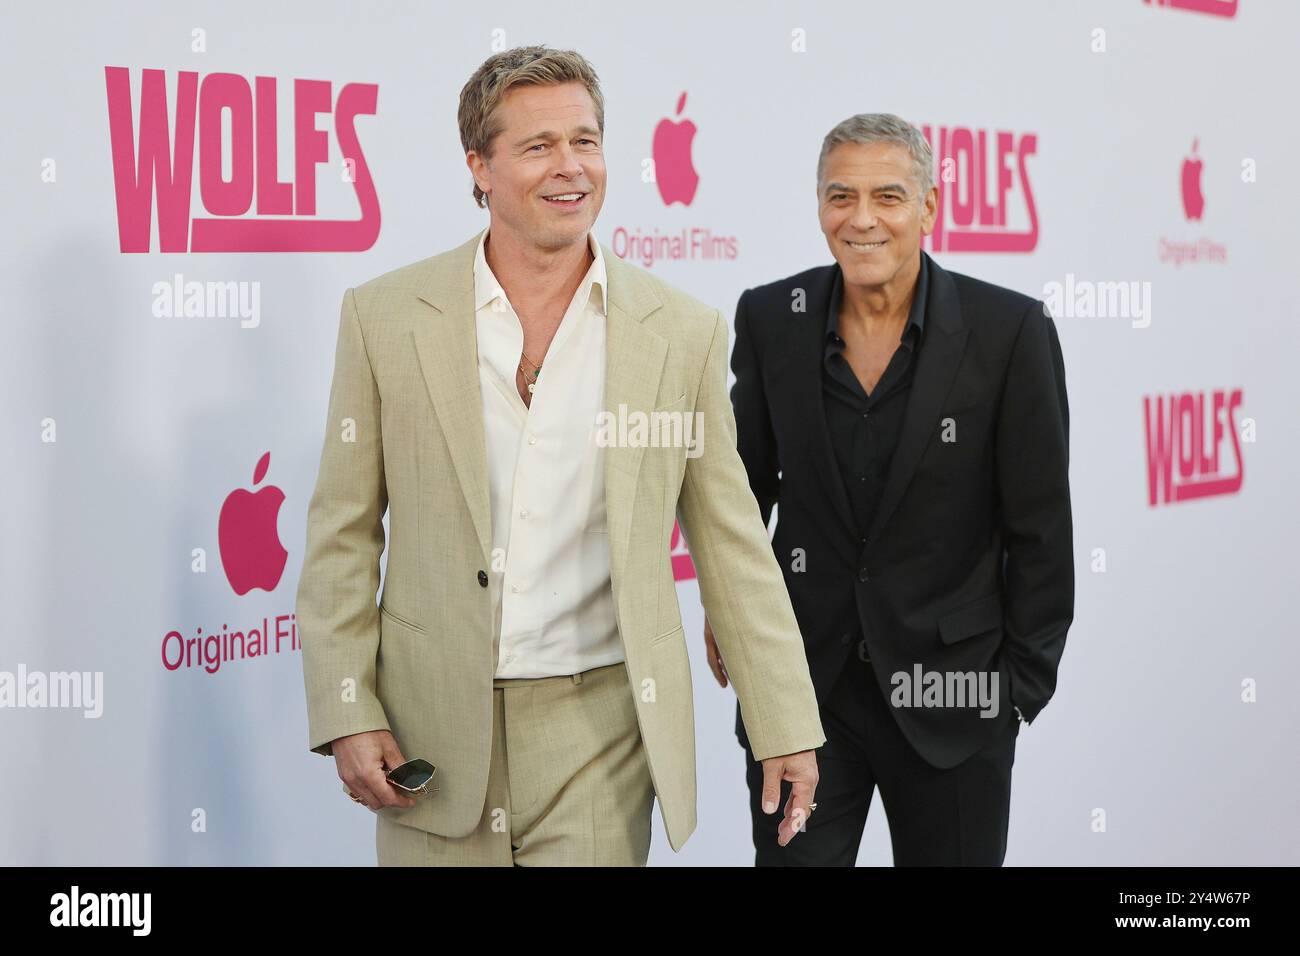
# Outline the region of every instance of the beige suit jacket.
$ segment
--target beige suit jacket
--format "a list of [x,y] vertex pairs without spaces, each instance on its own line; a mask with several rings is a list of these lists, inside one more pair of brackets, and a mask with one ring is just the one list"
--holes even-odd
[[[385,808],[385,817],[453,838],[471,833],[484,810],[492,731],[492,683],[496,664],[490,589],[482,584],[493,571],[487,467],[477,357],[472,265],[477,235],[455,249],[390,272],[344,293],[319,477],[309,505],[306,549],[297,596],[311,750],[329,756],[336,738],[379,729],[390,729],[404,755],[433,761],[440,790],[408,809]],[[661,410],[702,413],[701,454],[690,458],[683,447],[605,447],[604,471],[613,594],[642,740],[670,844],[678,851],[696,826],[696,766],[691,674],[670,559],[671,527],[679,517],[697,572],[704,606],[739,700],[746,730],[757,760],[815,748],[825,741],[796,619],[735,442],[735,424],[727,388],[728,324],[719,313],[602,248],[608,269],[605,410],[613,414]],[[377,604],[385,509],[389,512],[388,556],[382,595]]]

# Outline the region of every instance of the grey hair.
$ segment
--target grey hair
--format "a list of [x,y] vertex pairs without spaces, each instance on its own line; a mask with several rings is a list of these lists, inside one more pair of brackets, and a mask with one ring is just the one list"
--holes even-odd
[[905,147],[912,157],[916,179],[920,186],[920,193],[923,197],[933,185],[933,157],[930,145],[918,129],[895,114],[885,113],[862,113],[850,117],[837,124],[824,138],[817,165],[817,181],[820,186],[827,156],[837,146],[848,143],[864,145],[875,143],[891,143]]

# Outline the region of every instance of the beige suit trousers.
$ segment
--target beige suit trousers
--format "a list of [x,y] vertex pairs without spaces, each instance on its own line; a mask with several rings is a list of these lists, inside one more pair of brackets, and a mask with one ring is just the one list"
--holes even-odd
[[[447,838],[378,815],[376,839],[379,866],[645,866],[649,850],[654,789],[643,749],[626,664],[618,663],[571,676],[494,680],[491,760],[485,805],[476,829],[464,838]],[[432,793],[424,800],[437,800],[438,793]]]

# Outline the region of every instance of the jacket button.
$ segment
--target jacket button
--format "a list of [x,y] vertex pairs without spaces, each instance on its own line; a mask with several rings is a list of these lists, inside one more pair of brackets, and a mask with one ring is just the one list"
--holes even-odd
[[488,576],[485,570],[479,570],[477,575],[480,586],[486,588],[488,585]]
[[865,583],[865,582],[869,581],[869,576],[867,568],[864,567],[859,570],[858,575],[858,580]]

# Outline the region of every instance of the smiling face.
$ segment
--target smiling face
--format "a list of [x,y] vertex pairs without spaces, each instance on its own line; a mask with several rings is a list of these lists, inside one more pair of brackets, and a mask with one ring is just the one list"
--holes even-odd
[[842,269],[845,283],[870,288],[884,288],[896,280],[907,281],[918,267],[921,236],[929,234],[934,226],[938,192],[933,186],[922,196],[914,162],[906,146],[881,141],[872,144],[842,143],[827,154],[818,188],[820,224],[829,248]]
[[501,129],[491,142],[487,157],[471,150],[466,161],[480,189],[487,194],[492,232],[507,231],[521,243],[552,251],[585,240],[603,204],[606,179],[603,145],[592,98],[581,82],[542,86],[516,86],[501,99],[495,118]]

